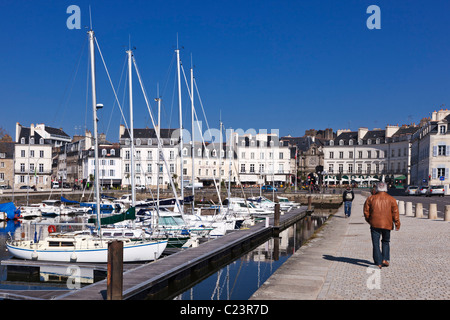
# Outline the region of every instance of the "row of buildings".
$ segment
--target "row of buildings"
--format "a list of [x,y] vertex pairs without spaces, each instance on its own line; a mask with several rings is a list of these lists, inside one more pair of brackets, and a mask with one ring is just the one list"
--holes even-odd
[[[133,129],[135,156],[132,160],[130,132],[124,126],[120,125],[118,142],[112,143],[107,141],[104,135],[99,135],[99,168],[100,184],[108,188],[127,187],[131,184],[132,164],[134,164],[135,184],[151,188],[158,184],[166,187],[172,179],[179,187],[182,178],[184,185],[191,182],[201,182],[205,186],[230,182],[236,185],[254,185],[271,184],[277,186],[299,185],[303,183],[332,184],[352,183],[367,184],[382,180],[394,185],[417,184],[448,184],[450,164],[450,110],[433,111],[431,118],[423,118],[419,124],[401,125],[388,125],[383,129],[360,128],[356,131],[344,130],[307,130],[303,137],[280,136],[276,133],[246,133],[228,132],[226,141],[208,143],[185,141],[180,145],[178,129],[159,129],[160,141],[159,148],[156,129]],[[27,185],[42,189],[51,188],[53,180],[73,186],[83,186],[93,181],[95,165],[92,134],[88,131],[84,135],[71,137],[62,130],[41,124],[25,127],[17,123],[14,142],[4,138],[0,143],[0,187],[10,186],[16,189]]]

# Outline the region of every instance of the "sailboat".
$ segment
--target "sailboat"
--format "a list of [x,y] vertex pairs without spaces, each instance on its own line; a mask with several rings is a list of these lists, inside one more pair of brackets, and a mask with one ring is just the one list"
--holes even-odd
[[98,157],[97,110],[96,90],[95,63],[94,32],[92,29],[88,31],[90,47],[91,85],[92,85],[92,106],[93,110],[95,161],[95,185],[96,205],[95,209],[97,217],[97,232],[83,231],[85,232],[57,233],[49,229],[49,235],[42,240],[21,240],[9,239],[6,244],[7,249],[15,257],[23,259],[30,259],[42,261],[75,262],[104,263],[108,262],[108,244],[111,239],[119,240],[123,242],[123,262],[149,261],[158,259],[167,246],[167,239],[159,240],[148,240],[144,238],[140,240],[133,240],[127,237],[102,238],[101,233],[100,207],[99,176],[99,161]]

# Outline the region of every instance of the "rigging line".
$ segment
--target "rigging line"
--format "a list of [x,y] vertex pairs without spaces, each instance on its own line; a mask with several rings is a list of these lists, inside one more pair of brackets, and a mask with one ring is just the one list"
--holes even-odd
[[[197,126],[201,135],[203,146],[204,144],[205,149],[207,148],[204,139],[204,137],[199,124],[199,120],[196,111],[195,107],[194,110],[194,116],[197,120]],[[181,66],[183,73],[186,85],[188,88],[188,92],[190,97],[193,97],[189,88],[183,66]],[[220,206],[222,203],[221,196],[216,183],[215,179],[213,179],[216,190],[218,194]],[[202,107],[203,113],[207,127],[208,132],[211,132],[203,107],[201,103]],[[207,158],[209,162],[209,155],[207,152]],[[219,171],[219,176],[221,180],[221,175]],[[195,82],[195,77],[194,79],[194,84]],[[220,145],[219,148],[221,148],[222,147]],[[221,149],[218,151],[220,152]]]
[[[198,118],[194,107],[194,118],[197,118],[197,126],[199,130],[202,140],[203,145],[206,150],[207,148],[202,131],[201,130]],[[216,191],[218,195],[220,205],[222,205],[222,202],[220,193],[217,185],[215,177],[213,180],[215,187]],[[181,64],[181,68],[183,72],[184,77],[186,84],[187,85],[187,81],[183,66]],[[191,93],[189,89],[189,86],[186,87],[188,87],[189,98],[190,97],[192,97]],[[208,161],[209,161],[209,153],[206,153]],[[208,132],[212,132],[209,129],[209,125],[208,128]],[[192,141],[192,142],[194,146],[194,141]],[[219,173],[219,178],[220,176],[220,171]],[[191,182],[194,183],[194,181]],[[207,121],[206,122],[208,125]]]
[[87,60],[87,66],[86,85],[86,94],[85,113],[85,119],[84,128],[84,132],[83,136],[85,136],[86,138],[87,124],[88,105],[89,91],[89,87],[90,71],[90,62],[88,58]]
[[[64,92],[61,98],[61,101],[57,110],[54,115],[54,117],[52,121],[53,124],[58,116],[59,110],[61,109],[63,105],[67,105],[67,103],[71,95],[71,93],[73,89],[74,82],[76,78],[81,60],[82,54],[83,56],[84,49],[88,39],[86,38],[84,42],[78,55],[78,61],[76,65],[72,70],[71,74],[75,73],[75,74],[72,79],[73,80],[69,80],[65,87]],[[71,88],[67,98],[66,102],[64,102],[64,97],[65,97],[68,90],[70,84],[71,84]]]
[[123,119],[125,123],[125,126],[128,130],[128,126],[126,120],[124,116],[123,111],[117,96],[116,92],[112,83],[111,76],[110,78],[109,72],[107,68],[100,48],[96,36],[95,38],[95,42],[99,51],[100,56],[101,58],[110,83],[115,96],[117,102]]
[[[108,133],[109,129],[111,123],[114,110],[116,103],[115,99],[114,101],[111,112],[109,121],[107,127],[106,134]],[[122,80],[127,60],[127,58],[125,55],[124,63],[122,71],[119,82],[117,89],[119,90]]]
[[[133,62],[139,82],[141,86],[148,111],[151,118],[152,124],[156,134],[158,142],[158,145],[161,145],[161,150],[162,148],[160,135],[156,129],[154,118],[149,105],[149,101],[143,86],[142,80],[139,72],[135,58],[134,59],[134,55],[132,58]],[[172,189],[173,194],[174,192],[176,204],[181,215],[184,216],[184,212],[182,211],[173,181],[172,176],[171,178],[169,167],[163,153],[161,153],[162,155],[162,159],[166,168],[166,169]],[[159,158],[159,153],[158,155],[158,160]],[[182,143],[182,141],[179,142]]]

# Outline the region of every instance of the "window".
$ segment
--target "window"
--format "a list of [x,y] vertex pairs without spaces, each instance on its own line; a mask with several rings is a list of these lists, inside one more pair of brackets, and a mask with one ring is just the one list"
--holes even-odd
[[279,158],[280,160],[284,158],[284,153],[282,152],[279,153]]
[[245,173],[245,164],[241,164],[241,171],[239,172],[244,173]]
[[446,130],[446,129],[445,125],[441,125],[440,127],[439,125],[439,131],[441,134],[445,134]]
[[349,158],[352,159],[353,157],[353,151],[349,151]]
[[128,138],[126,139],[125,140],[125,145],[130,145],[130,139]]
[[256,153],[252,152],[250,154],[250,159],[255,159],[255,154]]
[[107,150],[106,149],[102,149],[102,150],[101,154],[102,152],[102,156],[106,156],[107,152]]
[[250,173],[254,173],[255,171],[255,165],[254,164],[250,164]]
[[35,140],[34,137],[31,137],[30,140],[30,144],[34,144]]
[[115,156],[115,149],[111,149],[110,151],[110,155],[113,156]]
[[42,138],[41,137],[39,143],[42,144],[44,144],[44,139]]
[[241,159],[245,159],[245,152],[242,152],[241,155]]
[[349,164],[348,167],[348,173],[353,173],[353,164]]
[[109,176],[111,177],[115,176],[115,170],[111,169],[109,171]]
[[25,172],[25,163],[20,163],[20,172]]
[[21,144],[25,144],[25,139],[23,136],[21,139]]
[[445,168],[437,168],[437,178],[438,178],[442,176],[446,177],[445,176]]
[[128,160],[130,159],[130,152],[131,151],[127,150],[125,152],[125,159]]
[[329,143],[330,146],[334,146],[334,141],[332,140],[330,140]]
[[125,164],[125,173],[130,173],[130,164]]
[[439,145],[438,148],[438,155],[441,156],[445,156],[446,154],[446,145]]
[[148,151],[147,154],[147,158],[148,160],[152,160],[153,156],[152,158],[152,151]]
[[43,173],[44,171],[44,164],[40,163],[42,164],[39,164],[39,173]]
[[329,154],[329,158],[332,159],[334,158],[334,152],[330,152]]
[[367,154],[367,155],[370,160],[371,156],[371,151],[368,151]]
[[339,152],[339,158],[342,159],[344,158],[344,152],[340,151],[342,152]]
[[147,171],[148,173],[152,173],[152,164],[150,163],[148,164],[147,165]]
[[329,171],[328,169],[329,173],[333,173],[334,171],[334,165],[333,164],[329,164]]
[[170,164],[169,168],[169,172],[172,173],[176,172],[175,171],[175,165],[174,164]]
[[198,157],[201,157],[202,155],[202,150],[200,149],[198,149],[197,152]]
[[170,139],[170,145],[174,145],[174,139]]
[[139,146],[141,145],[141,139],[137,138],[139,139],[136,139],[136,145]]
[[215,149],[214,148],[211,154],[212,157],[216,157],[217,155],[217,153]]
[[148,145],[152,145],[152,139],[148,139],[147,142]]
[[350,139],[349,141],[349,145],[353,145],[354,144],[353,139]]
[[341,146],[344,145],[344,141],[341,139],[339,142],[340,147]]
[[359,159],[363,158],[363,152],[362,151],[358,151],[358,158],[361,158]]
[[259,167],[259,172],[262,173],[264,172],[264,164],[260,164]]
[[21,157],[25,157],[25,150],[21,150]]
[[362,164],[358,164],[357,172],[360,173],[362,173]]
[[[187,156],[188,154],[187,148],[184,148],[183,151],[183,156]],[[170,159],[173,160],[174,158],[174,152],[172,151],[170,151]]]
[[34,154],[35,156],[34,150],[30,150],[30,158],[34,158]]
[[343,173],[343,164],[339,164],[339,173]]
[[284,173],[284,164],[279,164],[279,173]]
[[368,145],[372,144],[372,140],[370,139],[368,139],[367,142],[367,144],[370,144]]
[[366,173],[370,174],[371,172],[371,164],[367,164],[367,172]]

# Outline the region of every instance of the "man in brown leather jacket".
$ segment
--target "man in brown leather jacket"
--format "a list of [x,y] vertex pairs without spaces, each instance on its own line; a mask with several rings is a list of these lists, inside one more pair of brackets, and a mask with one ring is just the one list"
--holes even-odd
[[[383,181],[377,184],[377,193],[369,197],[364,204],[364,215],[366,220],[370,225],[373,248],[373,255],[374,263],[380,268],[383,266],[389,266],[390,254],[390,232],[393,228],[394,223],[396,230],[399,230],[400,226],[399,212],[396,200],[391,196],[387,194],[387,186]],[[382,246],[380,251],[380,237]]]

